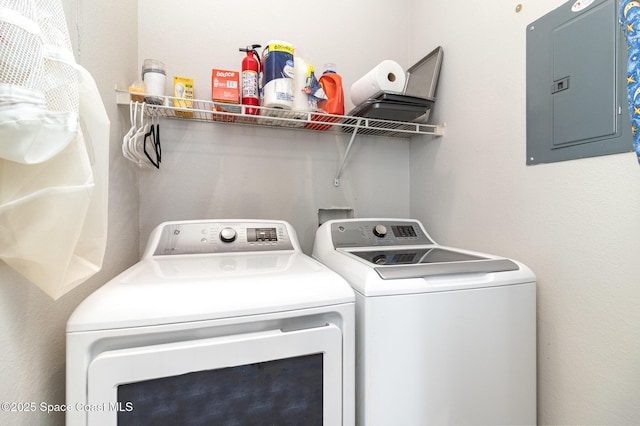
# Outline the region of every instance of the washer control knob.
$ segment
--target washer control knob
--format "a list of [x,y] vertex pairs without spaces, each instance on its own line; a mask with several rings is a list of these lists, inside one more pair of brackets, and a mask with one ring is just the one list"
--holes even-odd
[[382,238],[386,236],[387,232],[387,228],[383,225],[382,224],[378,224],[373,228],[373,232],[376,237]]
[[226,227],[221,230],[219,237],[220,235],[220,240],[226,243],[229,243],[235,241],[237,234],[235,230],[230,227]]
[[386,255],[379,255],[373,258],[373,263],[377,265],[384,265],[387,263],[387,259]]

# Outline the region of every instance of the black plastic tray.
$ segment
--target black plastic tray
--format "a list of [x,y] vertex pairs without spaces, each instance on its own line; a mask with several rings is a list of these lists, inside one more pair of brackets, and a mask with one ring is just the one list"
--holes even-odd
[[398,121],[410,122],[425,114],[430,109],[433,104],[432,100],[425,104],[421,105],[393,100],[385,100],[375,101],[369,100],[355,108],[348,114],[349,116]]

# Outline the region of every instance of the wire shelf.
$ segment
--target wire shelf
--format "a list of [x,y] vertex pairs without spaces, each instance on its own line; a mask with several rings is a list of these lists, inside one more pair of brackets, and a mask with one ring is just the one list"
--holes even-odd
[[[304,112],[200,100],[186,100],[169,96],[157,96],[152,99],[152,103],[144,103],[144,111],[147,116],[175,119],[283,128],[302,129],[325,132],[330,131],[362,135],[383,136],[401,138],[409,138],[415,135],[443,135],[443,129],[442,125],[436,125],[413,122],[403,122],[342,115],[333,115],[315,112]],[[130,101],[129,91],[118,91],[118,103],[133,104],[138,101]],[[131,97],[135,98],[136,93],[131,93]],[[257,114],[249,114],[253,109]],[[138,102],[137,108],[143,102]]]
[[160,117],[174,119],[280,128],[299,129],[350,135],[350,139],[334,178],[334,186],[340,186],[340,179],[355,139],[357,135],[384,136],[398,138],[409,138],[415,135],[430,135],[443,136],[444,126],[412,122],[393,121],[361,117],[295,111],[200,100],[188,100],[167,96],[156,96],[148,100],[152,102],[146,103],[143,95],[116,89],[116,104],[129,105],[133,117],[133,111],[143,111],[144,116],[155,118]]

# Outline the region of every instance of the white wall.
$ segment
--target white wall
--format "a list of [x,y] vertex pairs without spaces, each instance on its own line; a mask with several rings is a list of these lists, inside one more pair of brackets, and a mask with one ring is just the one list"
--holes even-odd
[[[0,401],[64,403],[64,326],[71,311],[91,291],[135,261],[150,228],[162,220],[202,217],[263,216],[291,219],[308,251],[313,233],[316,209],[333,205],[355,207],[357,215],[410,215],[423,221],[436,239],[444,243],[506,255],[524,261],[536,271],[539,281],[539,420],[541,424],[634,424],[640,417],[639,336],[640,269],[635,254],[640,236],[636,213],[640,210],[638,167],[631,153],[532,167],[525,167],[525,25],[562,3],[556,0],[523,3],[523,12],[515,13],[515,5],[502,2],[432,2],[396,2],[392,11],[383,0],[340,2],[333,0],[300,8],[304,18],[286,26],[285,1],[250,2],[248,8],[272,15],[251,14],[254,29],[240,31],[240,5],[230,1],[202,1],[182,2],[153,0],[96,2],[64,0],[78,59],[95,76],[112,122],[110,178],[109,240],[104,271],[55,303],[3,264],[0,270]],[[120,142],[128,119],[126,108],[114,106],[113,84],[123,87],[139,75],[140,62],[147,56],[164,60],[172,74],[194,76],[198,96],[207,94],[211,66],[238,68],[241,58],[237,47],[278,37],[293,42],[317,64],[337,62],[347,86],[382,59],[391,57],[407,67],[439,43],[445,48],[445,59],[434,119],[448,124],[443,139],[418,138],[412,142],[373,138],[359,139],[339,189],[331,185],[346,139],[297,131],[261,129],[212,124],[163,122],[163,169],[159,172],[138,172],[120,156]],[[64,424],[63,417],[0,412],[0,424]],[[260,157],[276,162],[269,172],[256,168]],[[253,194],[271,194],[247,200],[245,188]]]
[[[4,264],[0,262],[0,402],[37,402],[38,411],[17,413],[0,410],[0,425],[64,425],[64,414],[47,414],[40,411],[39,403],[65,404],[65,328],[68,317],[78,303],[107,280],[133,263],[138,258],[138,207],[137,174],[122,157],[119,148],[123,131],[121,123],[123,114],[116,108],[114,84],[126,85],[135,71],[136,57],[137,12],[136,4],[127,0],[118,0],[107,2],[84,2],[76,0],[64,0],[63,4],[77,61],[91,72],[96,81],[111,121],[111,136],[108,246],[102,271],[87,282],[55,302]],[[43,244],[47,244],[46,236],[43,236]],[[51,218],[55,221],[55,211]]]
[[[358,215],[409,215],[409,141],[359,137],[354,148],[339,188],[333,186],[334,175],[347,141],[344,136],[198,123],[162,122],[163,166],[160,172],[139,171],[122,157],[120,145],[129,123],[128,108],[115,106],[115,87],[124,88],[139,76],[141,61],[149,56],[166,62],[169,75],[191,75],[196,81],[196,95],[208,99],[211,67],[239,69],[242,56],[237,48],[277,37],[294,42],[320,69],[325,62],[337,62],[346,87],[384,58],[392,57],[406,67],[407,2],[397,3],[392,11],[386,11],[383,0],[343,3],[333,0],[324,3],[324,8],[302,7],[291,17],[290,2],[271,1],[268,8],[258,1],[239,3],[231,1],[191,1],[187,11],[184,2],[162,0],[104,1],[63,0],[77,61],[91,72],[97,83],[111,121],[109,211],[109,237],[103,270],[84,284],[55,302],[4,264],[0,264],[0,402],[37,402],[37,413],[0,412],[0,424],[23,425],[64,425],[64,413],[48,414],[39,411],[39,404],[65,404],[65,326],[70,313],[88,294],[136,261],[150,229],[162,220],[210,217],[259,217],[287,219],[293,223],[307,253],[311,249],[319,207],[353,207]],[[388,19],[401,23],[392,34],[369,32],[370,24]],[[254,30],[240,31],[247,19],[240,16],[242,10],[262,11],[247,15]],[[337,14],[328,14],[325,8],[343,11]],[[344,33],[349,28],[353,34],[345,41]],[[260,166],[263,159],[270,160],[267,168]]]
[[[358,216],[406,216],[409,212],[409,141],[385,138],[359,137],[351,154],[339,188],[332,184],[349,136],[294,130],[287,130],[208,123],[188,123],[166,120],[162,124],[162,166],[159,172],[154,170],[141,172],[140,189],[141,244],[145,243],[149,230],[164,220],[212,218],[270,218],[287,220],[294,226],[305,252],[310,253],[318,222],[318,208],[351,207]],[[174,75],[194,78],[195,98],[210,100],[212,68],[238,70],[244,55],[237,49],[253,43],[265,44],[272,39],[284,40],[293,44],[298,52],[316,67],[318,77],[327,61],[336,63],[346,89],[347,111],[353,108],[347,92],[351,84],[382,60],[391,58],[406,66],[408,9],[405,2],[397,2],[390,11],[385,1],[349,1],[329,0],[317,5],[292,6],[291,2],[282,0],[244,2],[197,0],[182,4],[173,0],[139,0],[139,66],[145,58],[161,59],[167,66],[167,91],[172,93]],[[370,30],[381,22],[392,22],[393,31]]]
[[516,2],[466,2],[463,9],[456,2],[411,2],[410,60],[416,60],[433,44],[442,44],[445,51],[443,73],[434,114],[436,121],[446,122],[446,136],[429,144],[413,143],[411,147],[411,215],[422,220],[439,242],[514,257],[529,265],[538,276],[538,387],[540,424],[638,424],[640,417],[640,264],[637,253],[640,239],[640,167],[631,153],[527,167],[525,163],[526,131],[525,91],[526,25],[562,4],[560,0],[522,2],[522,12],[515,13]]
[[333,183],[340,155],[344,150],[346,135],[318,135],[300,130],[277,130],[206,123],[181,123],[168,120],[162,124],[162,165],[160,171],[146,171],[141,173],[140,186],[140,211],[141,245],[145,244],[149,231],[161,221],[210,218],[267,218],[287,220],[294,226],[304,251],[310,254],[318,223],[318,208],[351,207],[358,216],[407,216],[409,211],[409,142],[404,140],[378,139],[364,139],[356,141],[338,188]]

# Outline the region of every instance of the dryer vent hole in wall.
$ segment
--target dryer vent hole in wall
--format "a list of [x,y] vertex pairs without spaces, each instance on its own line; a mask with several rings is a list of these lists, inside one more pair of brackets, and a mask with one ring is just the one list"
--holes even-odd
[[329,208],[322,208],[318,210],[318,226],[320,226],[324,223],[330,220],[347,219],[354,218],[354,209],[349,207],[344,207],[340,208],[336,207]]

